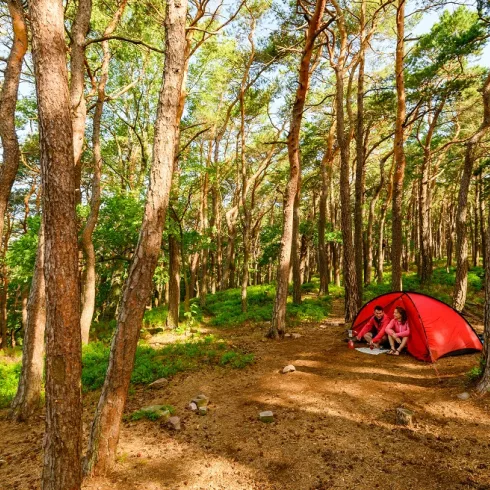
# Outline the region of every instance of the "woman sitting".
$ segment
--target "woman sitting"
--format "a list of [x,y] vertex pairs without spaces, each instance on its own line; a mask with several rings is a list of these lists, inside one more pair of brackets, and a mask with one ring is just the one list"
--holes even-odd
[[[401,307],[396,307],[393,314],[394,318],[387,326],[385,332],[388,336],[388,340],[390,344],[391,350],[387,353],[390,355],[399,355],[402,350],[404,349],[407,344],[410,333],[410,330],[405,309]],[[399,348],[395,348],[395,342],[399,344]]]

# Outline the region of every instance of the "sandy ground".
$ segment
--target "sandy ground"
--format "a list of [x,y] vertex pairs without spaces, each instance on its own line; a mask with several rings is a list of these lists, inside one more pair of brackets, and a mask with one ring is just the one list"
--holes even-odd
[[[168,386],[157,391],[139,389],[129,398],[127,413],[149,404],[164,403],[173,405],[182,420],[182,430],[174,433],[158,422],[126,422],[122,431],[116,468],[108,477],[85,481],[84,489],[158,490],[163,489],[375,489],[490,489],[490,396],[478,397],[467,383],[466,372],[477,363],[477,355],[440,359],[435,366],[419,362],[407,355],[398,357],[366,355],[346,348],[344,327],[331,325],[335,318],[329,318],[323,326],[312,325],[295,328],[302,337],[275,342],[263,339],[264,329],[249,326],[221,334],[239,346],[255,353],[256,363],[243,370],[207,368],[203,372],[177,375]],[[0,459],[5,461],[0,467],[0,489],[38,489],[40,484],[43,419],[39,417],[30,425],[13,425],[4,419],[0,420]],[[202,392],[211,399],[207,416],[199,416],[185,409],[190,400]],[[396,407],[407,407],[415,412],[415,425],[408,429],[395,425]],[[272,409],[276,422],[267,424],[258,421],[258,412]],[[86,430],[97,397],[86,399]],[[279,371],[290,362],[296,366],[297,372],[284,375]],[[456,397],[466,390],[472,395],[464,401]]]

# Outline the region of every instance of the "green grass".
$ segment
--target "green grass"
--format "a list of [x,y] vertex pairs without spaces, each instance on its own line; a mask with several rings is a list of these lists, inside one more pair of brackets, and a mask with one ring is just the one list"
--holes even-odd
[[[142,419],[146,419],[152,421],[156,421],[161,417],[157,413],[149,411],[143,410],[137,410],[130,415],[130,420],[137,421]],[[161,410],[167,410],[172,415],[176,413],[175,408],[170,405],[161,405]]]
[[[247,290],[247,301],[248,305],[247,312],[241,312],[241,290],[237,288],[219,292],[207,297],[206,312],[212,317],[209,324],[220,327],[231,327],[245,323],[257,323],[270,321],[272,317],[273,305],[275,294],[275,286],[271,284],[256,286],[250,286]],[[303,300],[301,305],[294,305],[289,298],[286,313],[288,322],[293,323],[319,321],[327,315],[330,307],[330,299],[326,297],[307,296]],[[318,281],[313,281],[304,285],[304,291],[318,291]]]
[[[206,365],[229,365],[234,368],[242,368],[253,362],[253,355],[234,350],[230,350],[225,342],[217,340],[211,335],[201,340],[170,344],[160,349],[156,349],[142,345],[138,346],[131,381],[133,385],[148,384],[162,377],[169,378],[182,371],[195,371]],[[83,356],[82,385],[84,391],[90,391],[100,388],[104,381],[108,363],[110,346],[100,343],[92,343],[85,348]]]
[[21,361],[13,362],[6,362],[2,360],[0,362],[0,408],[5,408],[9,406],[16,393],[21,370]]
[[[228,366],[235,369],[241,369],[253,363],[254,359],[253,354],[230,349],[226,343],[208,335],[204,339],[171,344],[160,349],[154,349],[148,346],[140,345],[137,349],[134,368],[131,378],[132,385],[146,385],[162,377],[171,377],[181,371],[196,371],[205,366]],[[101,342],[93,342],[84,347],[82,358],[82,388],[84,392],[92,391],[101,387],[104,381],[108,365],[110,346]],[[20,360],[6,360],[0,359],[0,408],[5,408],[9,406],[17,390],[21,367]]]
[[[429,295],[436,298],[445,303],[451,305],[452,301],[453,290],[455,282],[455,267],[451,267],[448,273],[444,264],[435,264],[431,283],[422,286],[415,270],[403,273],[403,288],[407,291],[414,291]],[[471,302],[482,303],[481,293],[483,289],[483,276],[484,272],[482,267],[476,267],[469,270],[468,277],[468,286],[467,301]],[[374,282],[364,290],[364,301],[368,301],[380,295],[391,291],[391,272],[389,269],[384,272],[382,284],[377,284]]]

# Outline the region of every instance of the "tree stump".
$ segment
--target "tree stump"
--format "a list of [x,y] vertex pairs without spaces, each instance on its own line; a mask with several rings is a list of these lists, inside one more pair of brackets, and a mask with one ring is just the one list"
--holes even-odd
[[399,425],[408,426],[412,426],[413,424],[413,417],[414,413],[410,410],[403,408],[400,407],[396,409],[396,424]]

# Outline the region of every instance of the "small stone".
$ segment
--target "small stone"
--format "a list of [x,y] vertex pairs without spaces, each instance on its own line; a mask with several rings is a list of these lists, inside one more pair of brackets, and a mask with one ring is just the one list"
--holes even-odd
[[289,333],[285,333],[284,337],[286,338],[290,338],[293,336]]
[[414,413],[410,410],[403,408],[400,407],[396,409],[396,424],[399,425],[408,426],[412,426]]
[[181,430],[181,425],[180,418],[176,416],[171,416],[173,417],[170,417],[167,423],[167,424],[170,429],[178,431]]
[[284,374],[296,371],[296,370],[295,366],[291,364],[292,365],[288,365],[283,368],[282,373]]
[[320,325],[319,328],[322,329],[326,329],[327,327],[327,325]]
[[7,464],[7,461],[2,459],[0,459],[0,467],[1,467]]
[[270,423],[274,421],[273,411],[264,411],[259,413],[259,417],[260,421],[267,423]]
[[297,339],[301,337],[302,336],[298,333],[293,333],[292,336],[293,339]]
[[169,418],[170,417],[170,413],[166,406],[164,405],[151,405],[153,406],[148,406],[141,409],[142,410],[139,411],[153,414],[157,419],[165,418]]
[[167,385],[169,381],[165,378],[160,378],[150,384],[149,383],[149,388],[154,389],[162,388],[163,387]]
[[208,403],[209,400],[208,399],[204,394],[199,394],[201,395],[197,395],[194,399],[191,400],[198,406],[196,407],[206,407]]
[[196,410],[197,412],[198,407],[196,403],[192,402],[191,402],[188,407],[189,409],[190,410],[195,412]]
[[464,392],[457,395],[457,398],[461,400],[468,400],[470,398],[470,394],[468,392]]
[[198,411],[199,415],[203,415],[202,416],[206,415],[208,410],[207,407],[208,406],[203,406],[199,407]]

